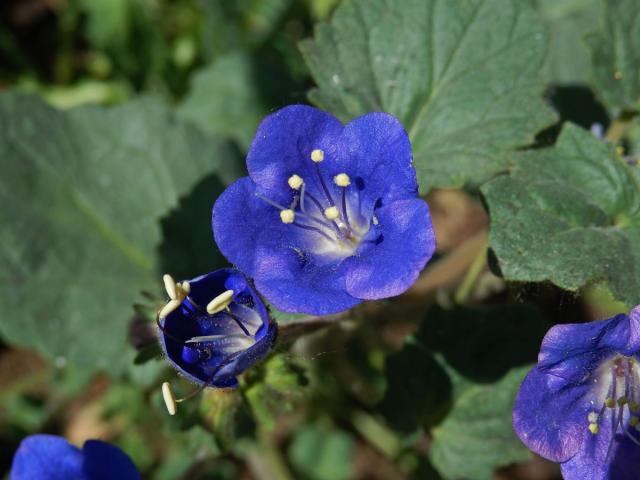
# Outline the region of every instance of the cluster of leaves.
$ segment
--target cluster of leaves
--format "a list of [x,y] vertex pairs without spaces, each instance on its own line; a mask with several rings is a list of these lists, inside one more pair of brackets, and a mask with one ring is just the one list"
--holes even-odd
[[[256,478],[491,478],[496,469],[529,457],[511,431],[510,404],[548,326],[640,303],[640,121],[640,3],[636,0],[538,0],[532,3],[518,0],[368,0],[136,1],[80,0],[53,3],[33,0],[0,6],[0,53],[8,59],[0,73],[0,201],[0,304],[2,308],[0,366],[2,444],[13,448],[25,434],[48,430],[80,440],[92,435],[111,438],[131,455],[141,471],[155,478],[234,478],[246,472]],[[161,298],[159,275],[166,271],[184,279],[224,264],[210,236],[210,208],[220,191],[242,173],[242,157],[261,117],[279,106],[307,100],[345,120],[370,111],[389,111],[402,121],[411,137],[420,188],[433,208],[440,253],[406,298],[359,308],[333,326],[295,340],[325,324],[315,319],[279,315],[282,336],[274,355],[244,376],[238,391],[207,391],[200,402],[183,403],[176,418],[165,416],[158,386],[169,373],[153,346],[152,316]],[[607,134],[602,139],[588,130],[598,123]],[[443,189],[457,189],[443,204]]]

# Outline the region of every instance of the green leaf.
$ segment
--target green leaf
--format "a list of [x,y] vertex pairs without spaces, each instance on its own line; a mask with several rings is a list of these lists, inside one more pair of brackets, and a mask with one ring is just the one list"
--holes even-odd
[[408,434],[412,433],[423,425],[436,423],[446,411],[451,399],[452,384],[447,374],[418,337],[410,337],[403,349],[399,352],[388,357],[385,364],[385,371],[388,381],[387,389],[384,397],[378,406],[379,410],[390,426],[399,431]]
[[586,84],[590,80],[591,68],[590,52],[584,39],[585,33],[595,30],[599,25],[602,14],[602,7],[601,0],[564,0],[560,2],[556,0],[536,0],[535,5],[548,27],[550,42],[548,53],[544,69],[544,76],[551,82],[562,84]]
[[613,147],[578,127],[568,124],[563,130],[555,147],[523,153],[516,157],[511,173],[496,179],[482,187],[491,217],[490,245],[496,256],[502,273],[507,280],[537,282],[550,281],[562,288],[574,291],[588,284],[598,284],[608,288],[616,299],[631,305],[640,304],[640,186],[630,166],[614,152]]
[[522,367],[512,370],[496,383],[485,385],[471,383],[459,377],[454,379],[455,389],[455,400],[451,409],[445,420],[432,431],[433,439],[431,450],[431,459],[435,467],[447,478],[471,478],[479,480],[492,479],[496,468],[510,463],[527,459],[529,455],[528,451],[521,443],[513,431],[511,420],[513,402],[520,384],[530,367]]
[[308,384],[308,380],[303,369],[291,361],[286,355],[274,355],[258,367],[247,372],[243,382],[248,384],[243,391],[257,421],[268,429],[272,429],[276,426],[277,416],[293,410],[305,396],[306,392],[304,387]]
[[314,480],[338,480],[351,478],[352,463],[355,452],[354,443],[352,437],[343,431],[313,424],[299,426],[289,449],[289,456],[293,465],[306,478]]
[[605,103],[617,113],[621,110],[638,110],[640,106],[640,70],[638,66],[640,62],[640,3],[636,0],[609,0],[604,2],[604,17],[603,28],[587,37],[592,56],[594,80]]
[[200,177],[217,170],[225,183],[235,178],[235,170],[228,162],[233,156],[228,146],[176,121],[162,104],[146,99],[110,109],[91,107],[62,112],[54,110],[38,99],[3,93],[0,97],[0,161],[5,181],[0,185],[0,200],[4,206],[0,211],[0,283],[4,292],[0,304],[5,314],[0,326],[0,332],[9,341],[35,348],[51,358],[67,359],[90,371],[99,368],[118,371],[123,364],[128,320],[134,314],[131,306],[143,289],[155,290],[160,283],[155,270],[157,249],[161,240],[160,218],[177,205],[179,196],[189,191]]
[[190,92],[178,110],[179,116],[193,122],[207,132],[232,136],[247,150],[261,119],[267,112],[258,90],[256,75],[249,56],[243,53],[230,53],[220,58],[194,75]]
[[386,111],[398,117],[404,124],[411,138],[421,191],[426,192],[436,186],[459,186],[469,181],[478,182],[502,170],[506,166],[505,152],[532,141],[534,133],[553,122],[554,116],[541,99],[543,84],[540,78],[547,44],[544,28],[538,16],[528,3],[518,0],[468,0],[464,1],[412,0],[391,2],[383,0],[355,0],[342,3],[330,24],[319,24],[314,39],[301,43],[302,52],[319,87],[308,94],[314,103],[346,120],[369,111]]

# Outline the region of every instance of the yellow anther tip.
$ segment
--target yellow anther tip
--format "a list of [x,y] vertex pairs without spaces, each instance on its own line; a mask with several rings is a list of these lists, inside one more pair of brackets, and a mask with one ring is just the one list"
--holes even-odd
[[296,174],[295,174],[288,178],[288,184],[291,188],[295,190],[299,190],[303,184],[304,182],[302,178]]
[[599,429],[598,425],[594,423],[589,424],[589,428],[588,426],[590,432],[595,435],[596,434],[598,433]]
[[638,417],[632,416],[631,416],[629,420],[629,424],[632,426],[637,426],[640,421]]
[[609,408],[614,408],[616,404],[616,402],[614,398],[613,398],[610,397],[605,400],[605,406]]
[[626,396],[622,396],[618,398],[617,402],[619,406],[624,406],[627,402],[627,398]]
[[281,221],[286,224],[290,224],[294,222],[295,218],[295,214],[293,210],[289,209],[288,209],[280,211],[280,215]]
[[170,415],[175,415],[177,410],[177,406],[176,401],[173,395],[170,384],[167,382],[162,383],[162,393],[165,404],[167,410]]
[[334,220],[338,218],[339,214],[337,207],[333,206],[326,209],[325,209],[324,213],[325,217],[329,220]]
[[346,187],[350,185],[350,177],[345,173],[340,173],[334,177],[334,183],[338,186],[342,187]]
[[168,274],[164,274],[162,278],[163,278],[163,282],[165,287],[165,289],[170,299],[177,299],[176,283],[172,276]]
[[629,403],[629,408],[632,413],[638,413],[640,410],[640,406],[637,402],[633,401]]
[[324,159],[324,151],[320,149],[314,149],[311,153],[311,160],[314,162],[318,163],[323,161]]
[[208,303],[206,309],[208,314],[212,315],[221,311],[227,308],[233,299],[234,291],[232,290],[227,290],[220,294]]

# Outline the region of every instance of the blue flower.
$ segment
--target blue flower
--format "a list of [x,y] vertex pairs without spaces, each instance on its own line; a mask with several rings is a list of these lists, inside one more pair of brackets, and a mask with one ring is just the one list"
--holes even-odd
[[419,197],[409,138],[396,117],[383,113],[372,113],[359,117],[345,126],[331,115],[309,106],[295,105],[284,108],[265,118],[259,127],[247,157],[249,175],[232,184],[214,204],[212,225],[216,242],[226,258],[255,280],[256,288],[274,305],[283,311],[313,314],[330,314],[347,309],[366,299],[379,299],[401,294],[411,286],[435,250],[435,240],[428,207]]
[[582,324],[566,324],[553,327],[544,338],[536,367],[527,375],[520,388],[514,408],[513,417],[514,429],[522,440],[531,450],[552,461],[559,462],[565,479],[604,479],[627,480],[640,478],[637,461],[640,456],[640,307],[636,307],[628,316],[621,314],[606,320]]
[[107,443],[97,440],[88,440],[81,449],[72,445],[63,438],[55,435],[39,434],[29,436],[22,441],[14,456],[10,474],[10,480],[110,480],[114,479],[123,480],[136,480],[140,478],[135,466],[128,456],[118,448]]
[[276,324],[271,322],[265,305],[244,276],[235,269],[221,269],[177,285],[169,275],[165,275],[164,280],[170,300],[160,312],[158,321],[160,342],[167,359],[178,372],[202,387],[237,387],[236,376],[266,356],[276,339]]

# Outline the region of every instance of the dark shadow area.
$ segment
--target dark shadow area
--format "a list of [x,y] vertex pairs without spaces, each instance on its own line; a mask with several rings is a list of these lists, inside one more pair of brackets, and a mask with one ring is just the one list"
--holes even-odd
[[498,380],[514,367],[534,363],[537,357],[541,341],[549,326],[536,308],[526,305],[503,305],[497,307],[444,309],[436,307],[430,311],[422,326],[418,338],[428,349],[442,354],[448,363],[462,375],[475,382],[484,382],[491,383]]
[[444,418],[451,407],[452,397],[452,383],[444,369],[440,366],[431,353],[417,340],[409,339],[401,352],[389,356],[386,361],[385,370],[388,384],[384,397],[377,408],[388,423],[393,429],[405,433],[410,433],[424,425],[435,425]]
[[547,100],[550,102],[557,112],[560,118],[556,124],[540,132],[536,137],[536,145],[542,147],[550,145],[554,143],[561,130],[563,123],[567,121],[579,125],[588,130],[596,123],[601,124],[605,131],[609,123],[609,118],[606,110],[602,103],[599,101],[592,90],[586,86],[582,85],[568,85],[566,86],[550,86],[546,93]]
[[211,226],[211,213],[214,202],[226,187],[216,174],[211,174],[198,183],[189,195],[181,199],[178,207],[162,220],[161,225],[163,236],[163,241],[159,248],[160,266],[162,273],[170,273],[175,279],[189,279],[212,271],[228,264],[219,251],[214,241]]

